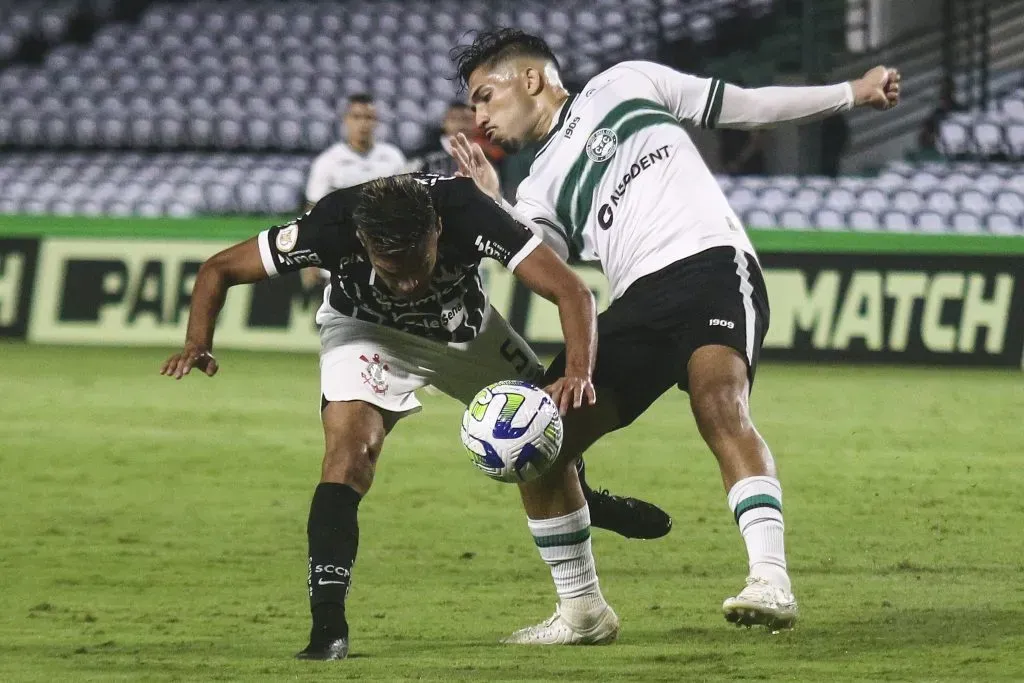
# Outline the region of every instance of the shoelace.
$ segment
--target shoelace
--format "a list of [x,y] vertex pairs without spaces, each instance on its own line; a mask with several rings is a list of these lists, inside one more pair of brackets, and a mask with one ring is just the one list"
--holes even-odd
[[533,635],[540,633],[544,629],[549,628],[557,621],[560,616],[559,606],[556,605],[555,613],[541,624],[528,627],[525,630],[526,634]]

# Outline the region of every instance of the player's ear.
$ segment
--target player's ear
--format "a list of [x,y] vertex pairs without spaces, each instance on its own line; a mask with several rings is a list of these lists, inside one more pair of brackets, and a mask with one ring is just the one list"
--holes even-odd
[[439,215],[436,220],[436,233],[438,237],[439,237],[442,231],[443,224],[441,219]]
[[543,75],[541,71],[533,66],[527,66],[522,73],[524,86],[528,95],[535,96],[543,89]]

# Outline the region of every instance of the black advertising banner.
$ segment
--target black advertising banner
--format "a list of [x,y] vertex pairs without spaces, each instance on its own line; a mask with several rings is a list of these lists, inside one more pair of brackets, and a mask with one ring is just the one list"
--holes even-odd
[[[779,359],[1021,367],[1024,348],[1024,255],[970,255],[899,253],[771,253],[761,254],[772,312],[762,357]],[[14,239],[0,241],[0,335],[24,336],[27,323],[29,340],[50,343],[177,345],[183,340],[192,285],[202,261],[228,244],[203,241],[139,239],[130,240],[53,238],[41,241]],[[315,352],[320,346],[314,316],[322,299],[320,290],[304,290],[295,274],[231,290],[217,326],[217,347]],[[540,353],[549,353],[562,346],[558,309],[522,286],[509,272],[486,260],[482,271],[491,302]],[[594,293],[600,310],[608,304],[609,290],[603,274],[593,267],[575,268]]]
[[33,285],[35,278],[39,248],[39,239],[0,238],[0,337],[24,338],[27,333],[33,299]]
[[894,254],[792,254],[774,253],[762,255],[771,307],[771,322],[764,346],[764,358],[800,360],[856,361],[1021,367],[1024,344],[1024,256],[978,256]]

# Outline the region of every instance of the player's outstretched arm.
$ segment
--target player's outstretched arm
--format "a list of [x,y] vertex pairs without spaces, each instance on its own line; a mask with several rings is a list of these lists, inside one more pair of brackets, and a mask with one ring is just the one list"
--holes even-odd
[[884,110],[896,106],[900,98],[900,75],[898,70],[880,65],[868,71],[860,78],[845,83],[817,86],[776,86],[757,88],[744,88],[712,78],[703,78],[677,71],[666,66],[649,62],[626,62],[621,65],[649,78],[656,93],[656,99],[679,119],[688,121],[703,128],[729,128],[748,129],[765,128],[787,123],[802,123],[816,120],[860,106]]
[[185,343],[182,351],[171,356],[162,365],[160,374],[180,379],[194,367],[212,377],[219,367],[212,354],[213,336],[216,319],[224,303],[228,289],[233,285],[251,283],[268,278],[260,253],[256,237],[215,254],[202,265],[197,275],[193,289]]
[[821,86],[779,86],[746,89],[727,84],[723,85],[721,109],[715,125],[721,128],[743,128],[748,129],[765,128],[787,123],[794,124],[818,120],[854,107],[870,107],[880,111],[890,109],[899,103],[901,77],[898,70],[878,65],[865,73],[863,77],[841,84]]
[[570,407],[578,408],[583,405],[596,403],[596,393],[591,379],[597,351],[596,320],[596,307],[593,296],[583,281],[546,245],[540,244],[514,269],[514,275],[534,292],[557,305],[566,346],[566,375],[546,388],[563,416]]

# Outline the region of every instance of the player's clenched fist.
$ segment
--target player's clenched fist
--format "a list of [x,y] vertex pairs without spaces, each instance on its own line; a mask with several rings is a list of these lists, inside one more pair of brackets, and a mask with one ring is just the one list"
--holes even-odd
[[880,110],[886,110],[898,105],[900,97],[900,83],[901,77],[898,70],[882,66],[877,66],[865,73],[863,77],[850,83],[854,93],[856,106],[868,106]]
[[191,371],[193,367],[212,377],[219,369],[218,363],[210,351],[205,347],[188,341],[183,350],[171,356],[164,363],[161,368],[160,374],[180,379]]

